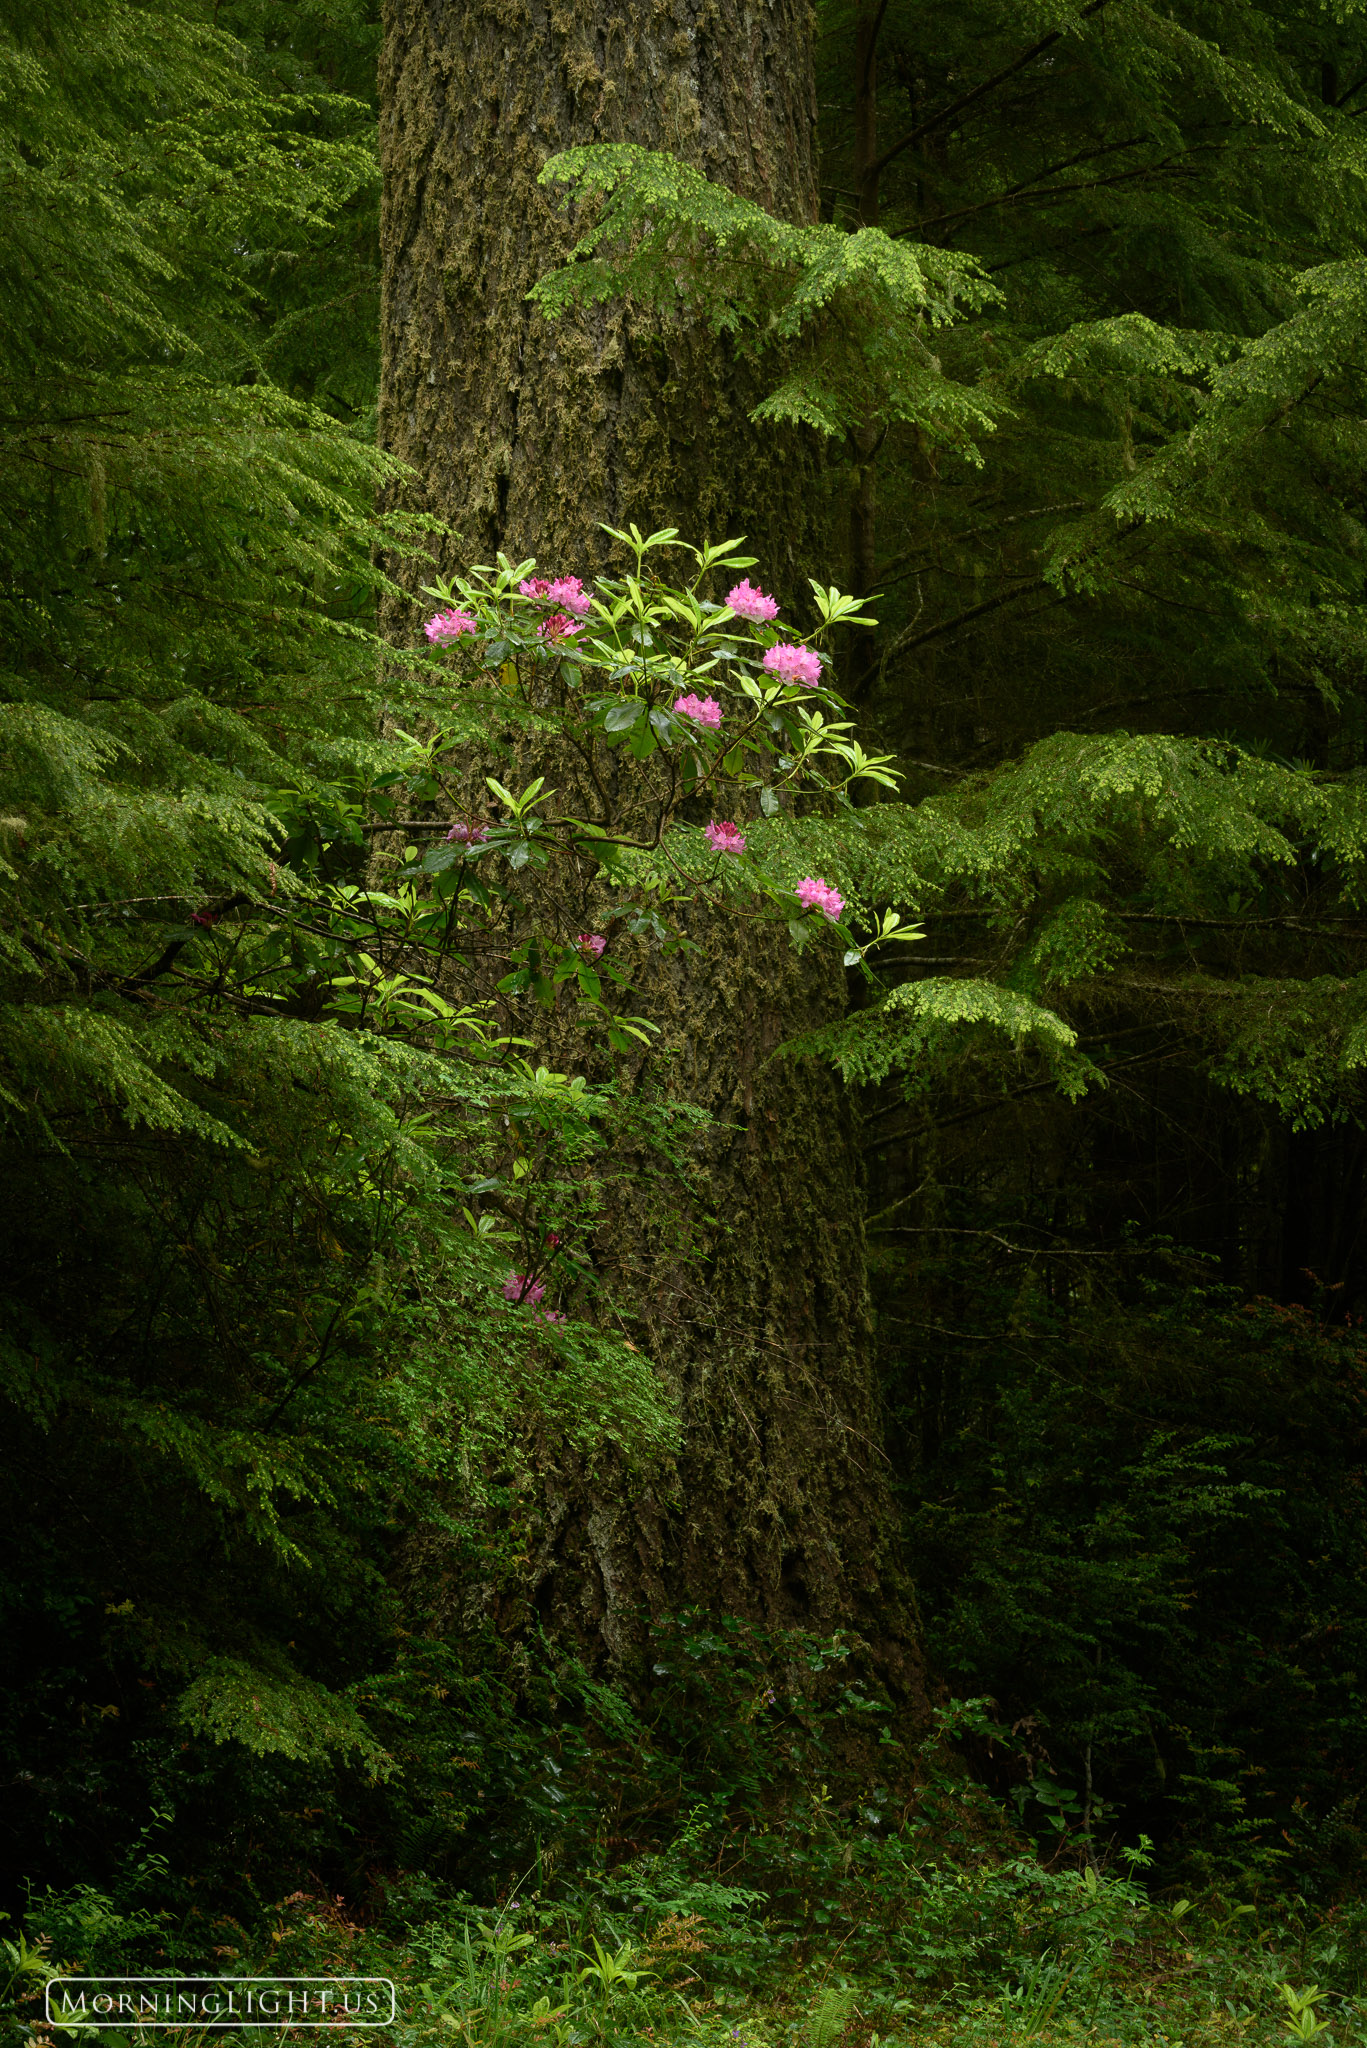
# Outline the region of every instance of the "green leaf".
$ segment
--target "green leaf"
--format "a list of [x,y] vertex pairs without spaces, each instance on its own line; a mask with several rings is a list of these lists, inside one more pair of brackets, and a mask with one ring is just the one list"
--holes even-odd
[[634,699],[612,705],[603,719],[603,730],[612,733],[624,733],[636,725],[647,708],[644,700]]

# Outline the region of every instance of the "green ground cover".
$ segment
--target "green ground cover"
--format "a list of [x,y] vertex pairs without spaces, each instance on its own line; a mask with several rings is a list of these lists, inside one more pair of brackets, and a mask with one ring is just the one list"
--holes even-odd
[[[362,1907],[313,1885],[232,1912],[184,1887],[173,1909],[168,1871],[148,1835],[115,1893],[85,1887],[33,1896],[25,1923],[5,1938],[4,2048],[49,2048],[83,2030],[45,2024],[42,1988],[55,1975],[385,1976],[395,1983],[397,2020],[372,2038],[411,2048],[446,2042],[461,2048],[594,2048],[628,2042],[675,2048],[991,2048],[998,2043],[1255,2044],[1319,2038],[1330,2048],[1367,2041],[1367,1908],[1350,1894],[1317,1900],[1230,1863],[1227,1880],[1185,1897],[1144,1838],[1126,1848],[1059,1812],[1030,1834],[1019,1811],[1048,1811],[1038,1783],[1030,1801],[993,1800],[959,1752],[986,1724],[963,1704],[945,1712],[917,1758],[917,1788],[893,1803],[885,1790],[849,1798],[814,1780],[744,1821],[743,1802],[696,1799],[661,1846],[621,1855],[621,1818],[599,1804],[596,1837],[578,1833],[573,1769],[566,1769],[573,1857],[542,1839],[524,1869],[493,1876],[494,1848],[474,1892],[417,1872],[375,1883]],[[261,2048],[267,2034],[203,2032],[156,2036],[171,2048]],[[100,2048],[130,2048],[130,2032],[91,2026]]]
[[[227,1974],[336,1972],[394,1979],[399,2020],[376,2037],[406,2048],[451,2041],[472,2048],[647,2043],[662,2048],[892,2048],[899,2043],[964,2048],[1010,2043],[1181,2044],[1186,2048],[1318,2038],[1330,2047],[1367,2041],[1367,1916],[1359,1909],[1311,1913],[1294,1897],[1237,1905],[1216,1893],[1195,1903],[1151,1901],[1123,1871],[1061,1870],[983,1859],[921,1866],[900,1888],[885,1887],[869,1920],[836,1915],[820,1936],[768,1909],[769,1901],[679,1856],[514,1894],[492,1908],[400,1888],[375,1924],[361,1925],[327,1895],[292,1894],[254,1931],[222,1918],[213,1923],[215,1967]],[[103,1895],[87,1892],[38,1902],[26,1936],[4,1943],[12,1968],[6,2040],[46,2043],[70,2034],[41,2024],[41,1982],[75,1962],[166,1970],[192,1923],[175,1931],[147,1916],[120,1914]],[[258,2044],[271,2036],[191,2032],[161,2037],[177,2048],[205,2048],[215,2040]],[[131,2034],[94,2030],[101,2048],[127,2048]]]

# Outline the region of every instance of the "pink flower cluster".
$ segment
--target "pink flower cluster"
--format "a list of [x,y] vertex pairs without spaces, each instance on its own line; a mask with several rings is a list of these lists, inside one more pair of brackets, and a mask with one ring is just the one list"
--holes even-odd
[[745,836],[734,823],[727,821],[720,822],[712,820],[705,829],[705,836],[711,848],[716,852],[737,855],[744,853],[746,845]]
[[607,942],[606,938],[596,934],[582,933],[578,935],[577,943],[581,951],[594,960],[598,959],[605,950]]
[[509,1274],[503,1283],[502,1292],[507,1301],[534,1305],[542,1300],[545,1291],[543,1284],[532,1280],[526,1274],[514,1272]]
[[564,612],[558,611],[549,615],[538,627],[538,636],[546,641],[556,641],[568,638],[578,634],[583,630],[583,624]]
[[[536,1307],[544,1298],[545,1289],[543,1284],[532,1280],[524,1273],[510,1273],[503,1283],[502,1293],[509,1302],[527,1306],[535,1311],[534,1319],[555,1327],[564,1326],[567,1319],[562,1311]],[[553,1237],[552,1242],[559,1241]]]
[[806,877],[797,884],[796,893],[799,902],[805,910],[819,910],[830,922],[838,919],[844,907],[844,899],[834,887],[821,878]]
[[685,717],[700,725],[713,729],[720,728],[722,716],[720,705],[710,696],[701,700],[693,693],[675,699],[672,709],[676,715]]
[[552,580],[540,578],[526,579],[519,584],[519,593],[524,597],[546,601],[581,619],[587,615],[591,606],[591,592],[586,592],[579,577],[563,577]]
[[762,666],[765,671],[787,682],[800,683],[812,688],[821,681],[821,660],[814,650],[797,645],[784,643],[773,646],[764,654]]
[[447,843],[453,843],[471,845],[481,843],[487,840],[488,834],[487,828],[480,824],[470,824],[458,821],[451,828],[445,836]]
[[729,608],[739,616],[756,623],[763,623],[773,620],[777,615],[779,609],[776,600],[758,588],[751,585],[748,579],[744,579],[728,592],[726,602]]
[[456,608],[436,615],[426,623],[424,630],[430,643],[443,644],[454,640],[464,634],[477,632],[477,622],[472,612]]

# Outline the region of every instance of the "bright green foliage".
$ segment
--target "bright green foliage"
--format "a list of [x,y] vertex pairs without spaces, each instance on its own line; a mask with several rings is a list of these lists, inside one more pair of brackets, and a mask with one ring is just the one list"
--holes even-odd
[[1360,779],[1313,776],[1221,744],[1158,736],[1057,736],[1034,747],[1019,764],[913,808],[885,803],[838,824],[817,820],[789,829],[787,858],[820,862],[864,913],[889,900],[955,934],[965,968],[977,953],[999,978],[925,976],[903,985],[802,1045],[826,1050],[852,1079],[877,1082],[901,1066],[921,1087],[935,1061],[966,1053],[965,1025],[982,1025],[1037,1046],[1069,1095],[1104,1077],[1091,1061],[1073,1051],[1082,1022],[1125,1002],[1185,1034],[1190,1049],[1225,1086],[1275,1105],[1298,1127],[1344,1112],[1367,1046],[1367,982],[1360,973],[1300,975],[1268,971],[1268,950],[1284,938],[1309,948],[1354,921],[1364,885],[1364,785]]
[[374,155],[380,25],[375,0],[221,0],[213,15],[214,25],[238,40],[238,63],[268,99],[288,108],[291,126],[317,144],[353,143],[364,155],[365,173],[351,194],[307,226],[296,213],[279,248],[254,255],[251,266],[256,343],[268,379],[295,397],[314,402],[367,440],[373,437],[377,414],[379,286],[379,182]]
[[964,1051],[994,1033],[1004,1034],[1019,1053],[1028,1045],[1041,1054],[1065,1094],[1080,1095],[1090,1077],[1090,1062],[1072,1056],[1077,1034],[1050,1011],[1025,996],[986,980],[953,979],[910,982],[891,991],[874,1011],[860,1013],[853,1019],[794,1041],[790,1049],[830,1057],[848,1081],[877,1082],[902,1068],[916,1071]]
[[[900,1751],[874,1701],[851,1678],[850,1644],[683,1617],[659,1631],[656,1663],[635,1704],[567,1663],[524,1672],[537,1723],[518,1719],[510,1693],[451,1692],[460,1752],[477,1789],[479,1897],[442,1881],[431,1843],[410,1836],[408,1869],[387,1881],[364,1917],[308,1880],[267,1909],[216,1916],[212,1929],[235,1973],[388,1975],[398,1983],[400,2048],[464,2037],[509,2048],[579,2039],[618,2048],[645,2035],[686,2048],[723,2048],[734,2040],[821,2048],[852,2022],[892,2039],[998,2048],[1011,2042],[1152,2041],[1156,2008],[1168,2039],[1215,2043],[1260,2036],[1279,2015],[1331,2003],[1339,2027],[1358,2026],[1367,1971],[1367,1921],[1356,1903],[1320,1915],[1283,1884],[1237,1906],[1219,1887],[1155,1894],[1149,1837],[1114,1855],[1104,1840],[1105,1800],[1084,1804],[1050,1773],[1040,1723],[1005,1727],[977,1696],[940,1707],[912,1751],[915,1785],[893,1789]],[[48,1977],[73,1971],[203,1970],[204,1916],[152,1911],[162,1833],[154,1816],[124,1887],[41,1895],[29,1903],[23,1933],[0,1945],[0,2028],[20,2042]],[[1161,1592],[1180,1613],[1183,1539],[1220,1521],[1172,1459],[1166,1492],[1187,1514],[1141,1561],[1173,1573]],[[804,1782],[781,1827],[770,1794],[796,1767]],[[1064,1588],[1105,1580],[1108,1559],[1081,1557]],[[1112,1514],[1098,1547],[1151,1536]],[[859,1758],[841,1796],[832,1766],[850,1750]],[[632,1826],[630,1859],[613,1856],[622,1821]],[[1224,1488],[1246,1516],[1257,1489]],[[1157,1629],[1136,1633],[1161,1650]]]
[[[400,1989],[397,2048],[462,2038],[501,2048],[579,2041],[619,2048],[644,2036],[673,2048],[725,2048],[739,2039],[760,2047],[829,2048],[847,2027],[923,2048],[1060,2048],[1080,2038],[1218,2048],[1227,2040],[1356,2039],[1361,2027],[1361,1921],[1307,1915],[1297,1901],[1229,1909],[1219,1898],[1154,1907],[1142,1894],[1143,1848],[1123,1868],[1044,1872],[1028,1858],[979,1855],[966,1871],[943,1853],[983,1810],[949,1796],[915,1864],[871,1857],[852,1820],[833,1832],[821,1868],[845,1873],[829,1923],[800,1943],[747,1888],[707,1881],[687,1866],[688,1846],[656,1866],[632,1908],[601,1897],[591,1872],[551,1898],[541,1886],[485,1908],[418,1883],[389,1892],[382,1920],[361,1922],[336,1898],[301,1888],[279,1904],[268,1936],[225,1917],[217,1926],[226,1946],[274,1971],[390,1977]],[[43,1900],[27,1919],[30,1932],[2,1945],[20,1959],[9,1998],[14,2036],[38,2008],[27,1984],[43,1976],[41,1939],[61,1972],[77,1956],[136,1963],[176,1935],[90,1890],[74,1898]],[[732,1966],[745,1944],[757,1965],[738,1985]],[[615,1970],[609,1996],[599,1996],[600,1953]]]
[[[879,609],[887,624],[884,715],[941,765],[977,765],[1059,726],[1237,730],[1328,766],[1357,759],[1363,409],[1360,299],[1367,185],[1360,108],[1367,49],[1359,13],[1305,15],[1292,7],[1117,4],[1026,11],[987,0],[945,14],[894,0],[880,14],[876,77],[878,221],[888,235],[977,260],[1001,301],[956,323],[938,343],[946,374],[1004,402],[984,477],[940,461],[895,432],[879,456]],[[823,9],[824,210],[852,229],[854,6]]]
[[[334,208],[375,176],[361,144],[310,139],[313,101],[269,99],[243,80],[234,44],[190,9],[108,5],[68,18],[19,9],[10,27],[12,90],[6,136],[13,195],[3,255],[4,521],[4,768],[11,994],[43,979],[38,1046],[16,1053],[15,1078],[67,1010],[51,1006],[72,976],[136,973],[210,893],[267,886],[269,847],[261,794],[298,773],[351,770],[373,752],[374,656],[362,624],[373,579],[360,507],[384,469],[373,453],[268,380],[256,273],[325,225]],[[136,1051],[137,1011],[123,1003],[91,1011],[85,985],[71,1043],[96,1035],[92,1057],[117,1059],[120,1091],[159,1118],[176,1117],[159,1062]]]
[[[11,1444],[26,1476],[6,1487],[13,1564],[5,1596],[20,1642],[54,1629],[79,1667],[118,1621],[160,1687],[202,1674],[183,1711],[281,1748],[361,1740],[348,1710],[297,1669],[274,1575],[301,1572],[320,1590],[316,1618],[352,1602],[375,1569],[324,1532],[389,1438],[379,1419],[320,1459],[328,1428],[316,1411],[297,1431],[269,1419],[311,1350],[353,1314],[395,1184],[419,1159],[403,1131],[416,1074],[380,1047],[319,1038],[287,1004],[236,1014],[168,972],[193,961],[217,901],[241,901],[272,886],[270,789],[284,780],[353,771],[373,752],[374,655],[362,622],[373,579],[362,507],[384,469],[371,451],[270,381],[262,277],[327,231],[337,207],[375,183],[368,147],[326,134],[347,108],[264,94],[243,76],[241,49],[195,6],[107,4],[76,10],[10,9],[4,16],[6,229],[0,238],[3,519],[0,523],[5,932],[0,1067],[5,1117],[5,1380]],[[51,1535],[32,1547],[57,1472],[108,1530],[93,1553]],[[243,1676],[250,1667],[281,1702],[271,1739]],[[192,1573],[181,1585],[145,1549],[153,1529]],[[244,1598],[233,1578],[250,1555],[263,1572]],[[204,1691],[206,1659],[243,1680]],[[52,1797],[52,1827],[72,1826],[65,1793]],[[323,1345],[309,1395],[327,1397]],[[18,1710],[45,1720],[40,1693]]]
[[[895,904],[926,933],[891,991],[874,989],[819,1042],[865,1090],[874,1271],[894,1461],[913,1501],[911,1562],[938,1661],[999,1698],[1005,1720],[1034,1716],[1055,1777],[1079,1812],[1087,1789],[1157,1823],[1194,1876],[1296,1869],[1296,1883],[1342,1898],[1359,1889],[1361,1599],[1355,1576],[1362,1262],[1364,661],[1363,102],[1367,49],[1360,12],[1255,5],[921,6],[822,7],[823,221],[855,241],[870,216],[869,156],[880,228],[895,242],[976,261],[1000,297],[957,313],[935,339],[944,375],[998,407],[977,469],[895,423],[878,450],[851,436],[852,480],[876,506],[877,660],[865,665],[869,744],[895,747],[916,801],[786,827],[783,858],[829,872],[860,917]],[[1213,1268],[1237,1291],[1306,1303],[1325,1335],[1265,1308],[1225,1320],[1197,1284]],[[879,33],[858,127],[859,23]],[[1205,1254],[1172,1268],[1173,1239]]]
[[[705,317],[762,347],[799,345],[792,376],[844,397],[766,406],[849,438],[867,476],[871,426],[887,427],[879,475],[890,582],[874,700],[883,728],[964,768],[963,705],[977,703],[987,750],[1028,741],[1021,761],[919,806],[803,828],[788,857],[821,864],[873,920],[887,904],[944,918],[905,987],[820,1039],[850,1078],[879,1082],[900,1064],[921,1077],[971,1046],[1030,1041],[1071,1096],[1098,1072],[1074,1047],[1081,1016],[1136,1011],[1179,1026],[1203,1070],[1304,1125],[1355,1102],[1363,1033],[1359,961],[1316,951],[1348,930],[1361,901],[1360,512],[1363,172],[1362,139],[1326,82],[1367,68],[1355,27],[1325,28],[1322,74],[1275,8],[1165,15],[1141,5],[1045,10],[1034,20],[987,3],[950,23],[898,5],[876,9],[882,58],[877,229],[859,223],[836,168],[851,132],[832,130],[830,221],[808,229],[773,220],[668,158],[614,146],[555,157],[544,176],[600,198],[591,229],[535,296],[552,313],[619,291]],[[1171,738],[1113,730],[1125,710],[1164,721],[1195,695],[1222,699],[1243,744],[1179,727]],[[996,421],[982,479],[934,448],[937,417],[963,420]],[[957,674],[910,676],[915,650],[960,632],[977,636],[971,688]],[[898,352],[923,362],[928,327],[940,326],[934,400],[876,366]],[[822,49],[849,68],[857,10],[833,7]],[[1338,735],[1316,739],[1318,774],[1277,752],[1298,749],[1308,717]],[[1028,598],[1038,615],[1025,662],[1009,634],[1014,606]],[[948,952],[957,972],[937,978],[930,962]]]
[[[126,296],[125,367],[69,344],[93,410],[60,445],[66,481],[16,501],[6,765],[5,1243],[4,1384],[15,1478],[6,1495],[9,1618],[45,1685],[9,1695],[1,1740],[40,1793],[16,1819],[17,1856],[83,1869],[71,1840],[93,1785],[117,1829],[156,1788],[188,1845],[223,1798],[256,1819],[310,1796],[334,1761],[397,1785],[391,1816],[435,1800],[447,1837],[464,1823],[457,1763],[407,1742],[427,1672],[399,1646],[440,1601],[495,1599],[531,1540],[520,1496],[532,1455],[613,1453],[618,1471],[668,1452],[673,1415],[647,1358],[617,1335],[593,1243],[598,1214],[624,1202],[688,1256],[686,1182],[673,1142],[695,1118],[657,1106],[647,1078],[623,1092],[522,1060],[529,1002],[635,1056],[652,1027],[619,1007],[631,973],[606,947],[677,945],[670,908],[730,892],[680,806],[754,788],[776,805],[888,774],[849,739],[832,693],[770,678],[758,638],[700,586],[749,565],[732,544],[699,557],[687,590],[661,584],[645,558],[673,536],[633,537],[637,576],[601,584],[582,638],[517,589],[534,562],[477,571],[459,587],[481,615],[452,666],[438,653],[390,667],[406,700],[379,739],[380,650],[364,623],[374,531],[358,505],[385,467],[330,417],[265,383],[264,360],[232,359],[230,270],[185,279],[196,245],[161,237],[177,191],[164,169],[155,207],[127,202],[107,259]],[[578,794],[468,774],[474,732],[510,780],[522,746],[578,743],[589,772]],[[826,926],[749,859],[734,885],[805,944]],[[322,167],[301,224],[324,231],[334,176],[359,165],[352,144],[299,150]],[[216,261],[280,224],[246,192],[239,225],[202,230]],[[39,366],[15,360],[10,383],[33,445],[45,415]],[[214,312],[203,337],[172,325],[147,279]],[[241,84],[240,123],[258,157],[279,106]],[[673,709],[689,684],[726,699],[724,732]],[[92,445],[108,487],[97,533],[78,520]],[[402,1595],[406,1545],[458,1588]],[[176,15],[185,51],[227,64],[232,48]],[[44,1687],[66,1662],[75,1670],[80,1732]],[[37,110],[76,119],[44,73],[33,87]],[[815,594],[827,623],[857,614],[832,586]],[[65,170],[106,187],[93,144]],[[110,20],[150,38],[161,17],[133,10]],[[49,1530],[44,1502],[60,1495],[85,1505]],[[137,101],[117,113],[139,141],[153,130]]]
[[897,243],[875,229],[849,235],[829,226],[787,224],[667,155],[622,145],[572,149],[550,159],[540,180],[604,196],[598,219],[576,246],[571,263],[539,284],[531,296],[550,317],[627,292],[678,317],[701,317],[753,349],[783,348],[785,375],[751,416],[806,423],[826,435],[841,435],[855,425],[912,422],[935,440],[977,459],[974,435],[990,427],[996,410],[990,400],[946,378],[926,336],[967,309],[990,303],[997,295],[974,261],[928,247]]

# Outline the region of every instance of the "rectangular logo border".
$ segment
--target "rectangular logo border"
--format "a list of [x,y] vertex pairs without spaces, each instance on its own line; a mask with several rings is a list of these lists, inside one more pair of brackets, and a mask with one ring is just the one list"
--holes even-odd
[[121,2013],[83,2015],[75,2027],[95,2029],[102,2025],[126,2026],[138,2031],[199,2029],[204,2030],[322,2030],[367,2031],[397,2024],[397,1995],[394,1980],[381,1977],[286,1977],[219,1977],[185,1971],[164,1976],[136,1975],[75,1975],[48,1980],[43,1990],[47,2024],[71,2028],[73,2015],[52,2013],[53,1991],[96,1987],[95,1996],[101,1995],[107,1987],[137,1985],[155,1993],[188,1984],[202,1984],[232,1991],[259,1986],[269,1991],[294,1986],[335,1986],[348,1989],[381,1987],[389,1994],[390,2010],[387,2017],[366,2019],[344,2012],[314,2020],[278,2014],[259,2018],[239,2013],[219,2020],[195,2014],[164,2019],[133,2016]]

